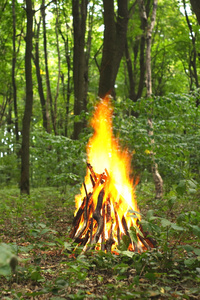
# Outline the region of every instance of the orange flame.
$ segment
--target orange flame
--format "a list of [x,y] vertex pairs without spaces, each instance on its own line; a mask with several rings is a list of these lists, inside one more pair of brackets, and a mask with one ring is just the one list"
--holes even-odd
[[[128,228],[136,224],[136,219],[130,216],[129,210],[138,211],[137,202],[136,204],[133,181],[130,178],[130,172],[131,158],[127,150],[121,152],[118,141],[114,136],[112,129],[112,117],[113,111],[109,96],[106,96],[97,106],[93,117],[91,121],[91,125],[95,131],[92,137],[91,137],[87,146],[87,161],[93,168],[96,175],[104,173],[107,179],[104,186],[104,192],[103,203],[105,203],[109,196],[111,211],[111,216],[110,220],[105,220],[104,225],[105,237],[108,237],[111,229],[113,232],[113,237],[117,244],[117,235],[115,232],[118,226],[121,233],[126,234],[121,221],[123,217],[126,219],[126,223]],[[92,199],[95,208],[97,204],[99,194],[102,189],[102,185],[99,185],[94,191],[90,177],[90,170],[88,170],[85,179],[85,184],[88,194],[93,192]],[[80,206],[85,195],[85,190],[83,185],[81,191],[81,195],[76,196],[76,205],[77,211]],[[137,219],[140,219],[140,215],[137,213]],[[113,251],[115,246],[111,246]],[[116,220],[116,211],[117,213],[117,223]],[[81,228],[81,222],[78,227]]]

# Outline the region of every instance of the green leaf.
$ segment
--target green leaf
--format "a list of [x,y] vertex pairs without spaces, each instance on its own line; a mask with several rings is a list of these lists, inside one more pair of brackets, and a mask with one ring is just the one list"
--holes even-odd
[[[148,210],[147,215],[146,213],[146,218],[149,219],[151,219],[153,217],[154,211],[152,210]],[[155,218],[155,217],[154,216],[154,218]]]
[[125,256],[132,258],[134,256],[134,252],[133,252],[126,250],[118,250],[119,253]]
[[188,191],[189,195],[190,193],[191,195],[196,193],[198,191],[195,189],[189,188]]
[[186,181],[185,180],[181,180],[176,188],[177,193],[182,196],[182,194],[183,196],[186,191]]
[[190,267],[195,264],[196,260],[197,259],[191,258],[187,259],[186,260],[185,258],[184,263],[186,267]]
[[151,281],[151,282],[155,281],[156,277],[154,273],[149,272],[145,274],[145,277]]
[[137,244],[138,243],[138,239],[137,234],[135,228],[131,227],[129,231],[130,236],[132,241]]
[[128,210],[128,212],[133,214],[137,216],[138,215],[143,215],[139,212],[134,210],[129,209],[131,210]]
[[182,245],[184,246],[180,246],[188,252],[190,252],[194,250],[193,246],[189,245]]
[[187,181],[189,186],[191,189],[195,189],[196,191],[197,186],[197,182],[193,180],[189,180]]
[[139,234],[140,236],[144,238],[144,236],[140,229],[139,228],[136,224],[132,224],[134,225],[129,228],[134,231],[135,229],[135,232]]
[[194,248],[194,253],[198,256],[200,256],[200,249],[198,248]]
[[162,227],[165,227],[163,228],[170,226],[171,226],[172,223],[168,220],[163,218],[161,219],[161,223]]
[[184,228],[173,223],[171,223],[171,228],[172,228],[177,231],[184,231],[185,229]]
[[200,227],[196,225],[190,225],[191,229],[192,227],[193,232],[196,236],[200,237]]

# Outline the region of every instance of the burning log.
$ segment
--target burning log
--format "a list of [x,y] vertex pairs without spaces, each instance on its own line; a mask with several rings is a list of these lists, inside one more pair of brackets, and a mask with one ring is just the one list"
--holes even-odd
[[[93,188],[93,192],[88,194],[85,183],[83,184],[86,194],[79,209],[78,209],[73,221],[71,231],[69,236],[73,239],[73,243],[87,247],[83,250],[94,249],[99,241],[101,245],[101,250],[108,252],[112,251],[112,248],[119,246],[124,235],[128,236],[131,242],[129,246],[129,250],[138,252],[155,247],[155,242],[152,238],[148,236],[148,233],[143,231],[141,224],[139,224],[139,219],[135,215],[135,223],[138,228],[137,237],[139,242],[132,241],[124,214],[120,221],[117,211],[117,206],[111,204],[110,197],[105,196],[105,188],[108,183],[109,177],[108,172],[100,174],[96,174],[90,164],[87,164],[88,168],[91,173],[90,177]],[[94,205],[94,195],[97,189],[100,189],[97,199],[96,208]],[[114,219],[112,217],[112,207],[114,214],[113,213]],[[109,231],[104,230],[107,226]],[[116,231],[114,234],[114,228]],[[121,231],[120,228],[120,223],[121,225]]]

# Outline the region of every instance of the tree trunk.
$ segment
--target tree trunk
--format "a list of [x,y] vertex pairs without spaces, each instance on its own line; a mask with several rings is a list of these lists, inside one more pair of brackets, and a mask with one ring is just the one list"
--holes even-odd
[[49,76],[48,59],[47,43],[46,32],[46,28],[45,9],[45,0],[42,0],[42,4],[41,8],[43,23],[43,37],[44,47],[45,65],[46,83],[47,92],[46,99],[46,105],[47,113],[49,113],[49,107],[50,109],[51,115],[51,119],[53,127],[54,132],[56,135],[56,127],[53,108],[53,103],[51,89]]
[[5,113],[8,102],[9,99],[8,99],[7,95],[3,95],[3,101],[1,105],[0,106],[0,127],[1,127],[3,122],[3,118],[5,115]]
[[89,66],[89,62],[91,50],[92,35],[93,25],[94,14],[95,6],[95,2],[92,3],[94,4],[90,7],[88,21],[88,35],[86,43],[87,47],[87,51],[85,54],[85,59],[86,63],[85,68],[85,72],[84,76],[85,80],[85,90],[84,103],[84,107],[86,111],[87,109],[87,95],[89,80],[88,81]]
[[60,52],[59,39],[58,32],[59,22],[59,18],[57,2],[56,3],[56,26],[55,24],[56,40],[57,51],[58,61],[58,69],[57,82],[56,93],[54,101],[54,121],[55,133],[57,133],[57,101],[59,94],[60,81],[61,75],[61,61]]
[[128,21],[128,7],[127,0],[118,0],[118,12],[117,21],[115,21],[114,0],[103,0],[104,10],[104,23],[105,27],[104,32],[104,36],[103,53],[100,71],[100,76],[98,96],[103,97],[108,93],[114,96],[114,88],[115,82],[121,59],[125,50],[126,37]]
[[[157,5],[157,0],[153,0],[153,8],[150,25],[149,23],[148,25],[149,7],[145,7],[143,0],[138,0],[139,5],[140,9],[141,17],[147,25],[146,40],[146,76],[147,94],[147,98],[150,98],[152,95],[152,88],[151,67],[151,42],[152,32],[155,24]],[[150,137],[151,141],[150,140],[151,147],[152,169],[152,173],[155,185],[155,194],[156,192],[155,198],[158,199],[162,198],[163,194],[163,182],[162,178],[159,173],[157,164],[155,161],[155,153],[153,149],[154,148],[153,129],[152,113],[150,112],[148,119],[148,124],[149,128],[148,133]]]
[[73,18],[74,40],[73,63],[73,69],[74,91],[74,114],[75,118],[74,123],[74,130],[73,139],[77,139],[82,129],[84,122],[80,119],[80,115],[82,111],[86,108],[86,101],[85,96],[87,92],[85,89],[87,80],[85,77],[86,63],[85,50],[84,52],[85,44],[85,38],[86,26],[87,12],[88,0],[73,0],[72,5]]
[[185,13],[186,20],[190,33],[192,44],[192,50],[190,54],[189,68],[190,72],[190,89],[191,91],[194,87],[193,86],[193,78],[195,82],[195,87],[198,88],[199,86],[198,78],[196,61],[197,59],[196,42],[196,37],[194,32],[192,26],[191,22],[190,22],[186,7],[186,3],[185,0],[183,0],[184,9]]
[[39,21],[37,24],[36,38],[35,47],[35,53],[34,62],[36,69],[36,73],[38,85],[38,92],[39,94],[42,111],[43,122],[43,126],[46,131],[46,132],[50,133],[50,123],[49,116],[48,112],[46,108],[46,102],[44,94],[42,78],[40,71],[40,66],[39,47],[39,35],[40,29],[41,17]]
[[[64,42],[65,48],[65,54],[67,65],[67,92],[65,92],[65,77],[64,73],[61,74],[62,88],[62,93],[64,101],[66,104],[65,108],[66,112],[65,117],[64,134],[67,138],[68,134],[68,126],[69,110],[71,91],[71,75],[70,77],[71,69],[71,58],[69,53],[71,52],[69,48],[69,39],[67,35],[66,39],[62,32],[60,28],[59,31],[61,35]],[[67,23],[66,22],[67,32],[69,29],[69,27]],[[66,98],[66,102],[65,100]]]
[[199,25],[200,25],[200,1],[198,0],[190,0],[191,5],[193,10],[196,15]]
[[33,99],[33,95],[32,72],[32,66],[31,62],[32,54],[32,36],[33,18],[34,12],[32,9],[32,0],[26,0],[26,12],[27,16],[26,35],[26,42],[25,63],[25,67],[26,89],[26,98],[24,115],[23,119],[22,138],[21,161],[21,180],[20,189],[22,193],[30,194],[29,173],[29,160],[30,156],[29,154],[30,132],[30,128],[32,112]]
[[16,19],[15,4],[15,0],[12,0],[12,5],[13,23],[13,51],[12,68],[12,76],[13,94],[14,107],[15,121],[15,131],[16,141],[19,141],[18,122],[18,118],[17,101],[17,91],[15,77],[16,58],[16,45],[15,41],[16,31]]
[[133,72],[132,61],[130,55],[128,46],[128,42],[126,40],[125,49],[126,63],[128,72],[129,84],[129,98],[134,101],[136,101],[135,84],[134,76]]

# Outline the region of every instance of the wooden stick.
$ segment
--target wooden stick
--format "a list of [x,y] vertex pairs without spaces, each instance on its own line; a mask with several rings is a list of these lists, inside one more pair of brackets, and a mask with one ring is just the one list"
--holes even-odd
[[85,196],[80,207],[77,212],[75,217],[74,218],[72,225],[72,227],[71,231],[69,235],[70,238],[74,238],[75,235],[81,219],[82,215],[83,214],[86,200],[86,198]]
[[[105,239],[105,230],[103,230],[101,236],[102,240],[101,245],[101,250],[104,251],[106,250]],[[106,221],[106,215],[105,208],[106,204],[104,202],[102,210],[102,212],[104,225],[103,225],[105,229]]]
[[117,228],[117,232],[118,246],[120,243],[120,233],[119,222],[117,213],[115,209],[114,208],[115,219]]
[[93,179],[93,180],[96,184],[97,181],[97,177],[96,174],[93,169],[93,168],[90,163],[87,163],[87,167],[88,167],[91,173],[91,175]]
[[128,231],[128,229],[125,217],[123,215],[122,220],[122,222],[123,228],[125,232],[125,233],[130,239],[132,245],[135,252],[139,252],[137,244],[134,242],[132,240]]
[[96,208],[93,214],[93,218],[97,221],[98,227],[93,239],[91,243],[92,245],[97,243],[102,232],[104,228],[104,225],[103,218],[100,213],[100,211],[102,207],[103,200],[104,194],[104,187],[100,192],[98,196],[98,199]]
[[[88,203],[91,196],[91,193],[88,195],[86,187],[85,182],[83,184],[85,191],[86,195],[86,199],[84,203],[84,222],[80,232],[79,231],[78,235],[75,235],[74,239],[80,238],[85,231],[87,227],[88,223],[89,212],[88,211]],[[80,224],[80,221],[79,222]]]
[[111,252],[112,245],[116,242],[115,241],[113,238],[113,233],[112,235],[113,231],[113,223],[111,226],[108,240],[106,242],[106,248],[107,252]]

